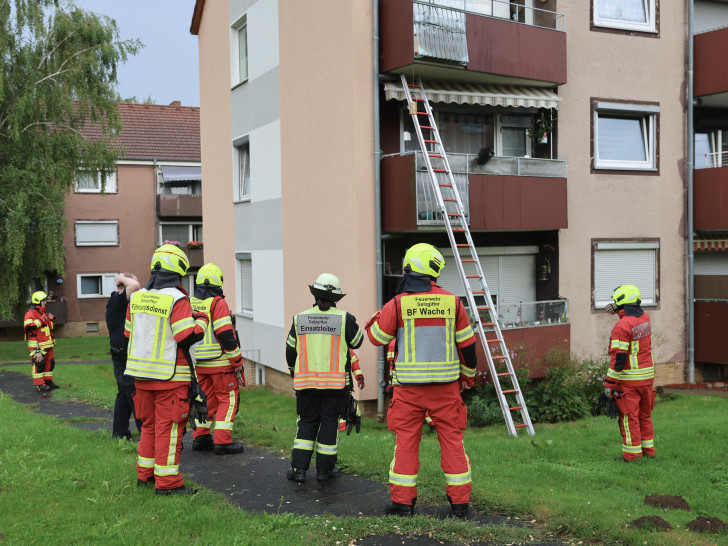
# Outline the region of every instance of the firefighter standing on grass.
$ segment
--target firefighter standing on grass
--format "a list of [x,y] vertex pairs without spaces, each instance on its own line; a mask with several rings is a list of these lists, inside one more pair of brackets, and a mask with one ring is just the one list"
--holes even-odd
[[291,468],[287,474],[288,480],[304,481],[315,448],[317,454],[316,458],[317,480],[322,481],[337,477],[340,472],[337,466],[338,421],[348,401],[347,377],[351,370],[350,349],[357,349],[363,341],[363,335],[353,315],[336,308],[336,302],[344,297],[338,277],[324,272],[308,287],[315,299],[314,307],[295,315],[286,344],[286,359],[293,381],[293,387],[296,392],[297,431],[292,452]]
[[33,368],[33,382],[36,390],[43,393],[60,387],[52,381],[53,371],[55,366],[54,351],[55,342],[54,327],[57,317],[47,311],[46,306],[48,295],[42,291],[37,291],[31,295],[31,305],[24,318],[24,329]]
[[175,245],[165,244],[155,250],[151,263],[151,277],[145,288],[132,293],[127,313],[125,335],[129,338],[126,373],[135,378],[134,402],[137,416],[142,423],[137,462],[138,486],[155,485],[157,495],[192,494],[197,490],[185,487],[179,468],[182,440],[190,410],[190,386],[193,378],[191,370],[192,364],[188,359],[189,346],[203,338],[209,322],[206,314],[193,312],[188,296],[180,284],[189,267],[189,261],[184,252]]
[[370,340],[374,345],[386,345],[397,338],[397,351],[393,371],[393,395],[387,414],[388,428],[396,434],[395,455],[390,466],[389,479],[392,502],[387,505],[387,513],[405,516],[413,514],[417,495],[417,479],[419,467],[419,449],[423,421],[428,413],[436,426],[441,449],[441,465],[445,473],[446,493],[453,515],[460,517],[467,515],[472,486],[470,461],[464,451],[462,432],[466,428],[467,411],[460,394],[462,389],[473,385],[476,368],[475,337],[463,305],[457,297],[439,287],[435,282],[445,265],[443,255],[432,245],[420,243],[407,250],[403,264],[404,277],[394,296],[365,326]]
[[[244,445],[232,441],[233,423],[238,410],[240,388],[245,386],[242,355],[234,329],[229,307],[225,301],[222,289],[223,275],[219,267],[211,262],[200,268],[197,274],[194,296],[191,300],[192,307],[196,311],[205,313],[210,319],[211,324],[206,331],[204,339],[193,346],[196,361],[195,368],[200,385],[207,396],[209,421],[196,422],[196,428],[193,433],[192,451],[206,451],[213,450],[217,454],[235,454],[244,452]],[[214,437],[209,433],[214,418]]]
[[651,416],[655,398],[653,387],[654,379],[654,369],[651,345],[651,328],[650,317],[641,307],[641,293],[635,285],[623,285],[614,290],[612,297],[613,303],[608,305],[606,309],[610,314],[618,313],[619,320],[612,330],[609,347],[610,365],[604,381],[605,392],[610,398],[614,396],[619,414],[619,425],[623,440],[622,445],[622,456],[614,460],[628,462],[638,459],[655,456],[654,431]]

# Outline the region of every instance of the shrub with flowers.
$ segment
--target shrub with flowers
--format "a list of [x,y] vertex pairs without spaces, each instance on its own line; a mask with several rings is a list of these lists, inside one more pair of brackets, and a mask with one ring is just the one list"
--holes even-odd
[[179,241],[169,240],[163,240],[163,244],[168,244],[180,247],[180,243]]
[[187,240],[186,245],[188,249],[200,249],[204,246],[202,241],[197,241],[191,240],[193,241],[188,241]]

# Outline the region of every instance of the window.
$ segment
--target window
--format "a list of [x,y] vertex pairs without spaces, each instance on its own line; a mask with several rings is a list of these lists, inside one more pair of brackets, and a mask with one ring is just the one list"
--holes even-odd
[[75,238],[76,246],[115,246],[119,244],[118,227],[118,220],[106,221],[87,221],[77,220],[75,223]]
[[619,103],[595,102],[593,134],[594,142],[594,168],[614,170],[657,170],[657,120],[660,106],[650,105]]
[[236,160],[237,172],[235,177],[236,185],[236,201],[250,200],[250,145],[246,136],[233,142],[236,153]]
[[696,132],[694,136],[694,168],[699,169],[724,166],[728,160],[728,131],[718,130],[707,132]]
[[116,289],[115,282],[116,273],[106,273],[102,274],[81,274],[77,275],[77,292],[78,298],[94,298],[107,297]]
[[253,314],[253,289],[252,285],[253,281],[252,268],[252,253],[236,253],[236,259],[238,264],[240,296],[240,307],[242,311],[242,315],[252,318]]
[[[458,112],[438,110],[434,112],[439,133],[446,153],[475,154],[483,147],[493,148],[497,156],[523,157],[531,154],[531,142],[527,135],[529,130],[533,129],[533,114],[512,115],[474,112]],[[415,128],[411,117],[406,108],[402,112],[402,137],[401,148],[402,152],[420,151],[420,146]],[[427,139],[432,138],[428,130],[423,130],[423,137]],[[431,151],[432,145],[428,145]]]
[[202,224],[172,223],[162,223],[160,226],[160,239],[162,242],[167,241],[173,241],[182,245],[189,241],[203,241]]
[[[521,313],[533,313],[533,306],[521,309],[520,302],[536,302],[536,256],[539,246],[516,246],[512,247],[487,247],[477,248],[478,258],[494,303],[503,321],[511,323],[534,319],[525,315],[521,317]],[[465,290],[456,267],[445,267],[437,282],[440,286],[461,298],[465,298]],[[465,275],[475,275],[477,272],[474,263],[463,263]],[[452,250],[443,249],[442,253],[447,263],[454,263]],[[470,281],[472,290],[480,290],[480,283],[474,278]]]
[[[102,185],[102,173],[95,171],[79,169],[76,173],[75,190],[76,193],[101,193]],[[105,181],[105,193],[117,193],[117,189],[116,172],[107,175]]]
[[631,31],[656,32],[656,0],[593,0],[593,23],[597,26]]
[[244,17],[232,27],[232,43],[233,55],[231,55],[233,61],[232,79],[233,78],[232,84],[235,85],[242,83],[248,80],[248,60],[247,37],[247,18]]
[[593,288],[594,308],[603,309],[611,300],[611,296],[615,288],[623,284],[633,284],[640,289],[643,306],[656,306],[658,289],[658,263],[659,241],[648,241],[644,242],[594,242],[593,261],[594,267]]

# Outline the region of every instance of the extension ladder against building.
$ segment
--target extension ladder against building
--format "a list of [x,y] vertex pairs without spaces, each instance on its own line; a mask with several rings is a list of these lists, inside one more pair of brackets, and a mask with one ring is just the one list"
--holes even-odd
[[[437,203],[440,215],[445,224],[457,269],[465,289],[468,314],[484,349],[493,383],[502,410],[509,434],[517,437],[517,428],[525,428],[532,437],[535,433],[500,326],[497,315],[468,225],[466,215],[432,111],[420,78],[413,84],[408,83],[403,73],[401,79],[404,92],[420,145],[429,178]],[[466,274],[464,263],[474,266],[475,274]],[[515,422],[514,415],[520,415],[520,423]],[[509,382],[505,389],[501,385],[501,381]],[[509,398],[516,400],[513,404],[509,403]],[[489,317],[484,322],[483,316]]]

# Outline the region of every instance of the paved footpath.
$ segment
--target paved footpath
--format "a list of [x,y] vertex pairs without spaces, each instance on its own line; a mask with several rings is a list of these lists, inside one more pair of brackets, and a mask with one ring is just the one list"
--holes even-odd
[[[343,474],[337,479],[324,482],[317,482],[315,469],[309,470],[308,480],[300,484],[285,478],[289,466],[289,459],[257,447],[246,445],[244,454],[219,456],[211,452],[193,452],[191,448],[192,438],[189,430],[183,439],[184,448],[181,457],[181,467],[185,480],[226,495],[233,504],[246,511],[264,513],[290,513],[311,516],[329,515],[348,517],[376,517],[385,515],[384,508],[389,499],[388,487],[359,476]],[[0,389],[18,402],[32,405],[36,411],[65,420],[74,418],[73,425],[91,431],[106,430],[111,433],[113,414],[110,410],[78,402],[54,400],[53,393],[39,393],[33,389],[29,376],[12,370],[13,365],[2,365],[0,369]],[[356,545],[379,546],[414,543],[426,546],[444,543],[426,536],[372,536],[357,540]],[[466,519],[477,525],[513,525],[513,520],[477,513],[472,508]],[[449,506],[422,506],[417,504],[416,513],[439,519],[449,516]],[[473,545],[486,543],[472,541]],[[390,461],[382,461],[383,466]]]

